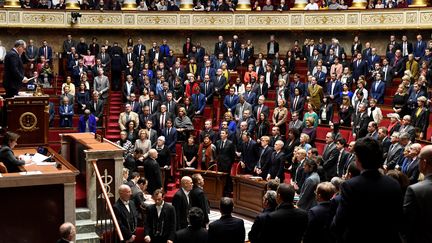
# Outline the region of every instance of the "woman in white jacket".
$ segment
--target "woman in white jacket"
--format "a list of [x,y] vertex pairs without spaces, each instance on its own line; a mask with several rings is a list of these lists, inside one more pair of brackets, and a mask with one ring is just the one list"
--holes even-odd
[[379,125],[383,118],[382,112],[380,108],[376,106],[377,102],[377,100],[375,99],[371,99],[369,102],[369,107],[367,111],[368,112],[368,116],[373,118],[374,121]]

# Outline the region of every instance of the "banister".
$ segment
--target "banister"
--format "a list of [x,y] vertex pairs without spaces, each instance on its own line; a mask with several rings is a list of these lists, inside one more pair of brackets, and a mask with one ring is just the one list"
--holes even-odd
[[101,189],[108,208],[109,214],[111,215],[114,226],[120,241],[124,241],[123,235],[122,234],[116,217],[115,216],[110,200],[107,199],[109,198],[103,183],[98,167],[96,163],[96,160],[92,160],[91,162]]

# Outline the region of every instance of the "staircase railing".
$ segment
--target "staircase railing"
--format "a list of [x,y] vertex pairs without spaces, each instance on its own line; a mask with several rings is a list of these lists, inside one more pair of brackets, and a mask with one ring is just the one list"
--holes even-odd
[[104,205],[98,205],[98,210],[101,210],[99,216],[97,220],[97,226],[99,230],[101,238],[104,241],[100,241],[105,243],[112,242],[117,242],[117,240],[123,243],[124,239],[120,229],[117,219],[115,216],[112,205],[110,200],[99,170],[97,164],[97,160],[91,161],[97,180],[99,187],[102,192],[102,199],[100,202]]

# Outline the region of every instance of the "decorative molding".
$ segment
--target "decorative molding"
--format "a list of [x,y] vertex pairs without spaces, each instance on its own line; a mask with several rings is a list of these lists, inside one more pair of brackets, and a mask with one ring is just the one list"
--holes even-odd
[[260,13],[239,11],[234,13],[202,12],[198,13],[185,11],[173,12],[160,12],[108,11],[104,12],[86,11],[81,11],[82,16],[77,24],[71,25],[70,21],[71,11],[65,10],[55,11],[0,9],[0,28],[46,28],[67,29],[71,28],[82,29],[131,29],[156,30],[160,29],[169,30],[200,30],[204,31],[213,30],[328,30],[368,30],[372,28],[375,30],[432,28],[432,11],[427,8],[410,8],[408,9],[360,10],[330,11],[329,10],[309,11],[265,12]]

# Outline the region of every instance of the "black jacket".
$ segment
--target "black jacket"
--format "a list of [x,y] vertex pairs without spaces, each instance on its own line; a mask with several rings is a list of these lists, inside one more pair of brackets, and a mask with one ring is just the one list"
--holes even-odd
[[135,235],[135,232],[137,224],[137,216],[138,216],[134,202],[130,200],[129,203],[129,212],[128,210],[123,202],[119,198],[113,206],[113,210],[118,221],[120,228],[120,229],[125,240],[126,240],[130,239],[132,235]]
[[172,201],[172,205],[174,206],[176,214],[176,229],[179,230],[187,228],[188,224],[187,215],[188,217],[188,212],[191,206],[190,205],[188,201],[188,197],[181,188],[179,189],[178,189],[174,196]]
[[18,94],[19,89],[23,86],[22,81],[24,78],[24,71],[23,64],[22,60],[16,51],[14,49],[6,53],[4,61],[4,69],[3,84],[6,91],[7,97],[11,97],[14,95]]
[[169,240],[173,241],[175,237],[175,231],[176,221],[175,210],[173,206],[164,202],[161,211],[160,216],[158,217],[156,205],[155,204],[148,206],[147,216],[145,224],[144,229],[145,236],[149,235],[153,242],[165,242]]
[[190,226],[186,228],[181,230],[180,230],[175,233],[175,238],[174,242],[177,243],[207,243],[208,241],[208,231],[204,228],[193,228]]
[[197,207],[201,209],[203,211],[204,215],[204,224],[206,224],[210,221],[209,220],[208,214],[210,213],[210,209],[209,204],[207,197],[204,192],[203,189],[197,186],[194,186],[192,190],[190,191],[189,195],[190,199],[190,203],[191,207]]
[[209,243],[244,243],[245,239],[245,235],[244,220],[236,218],[229,215],[223,215],[220,219],[213,222],[209,225],[208,235]]

